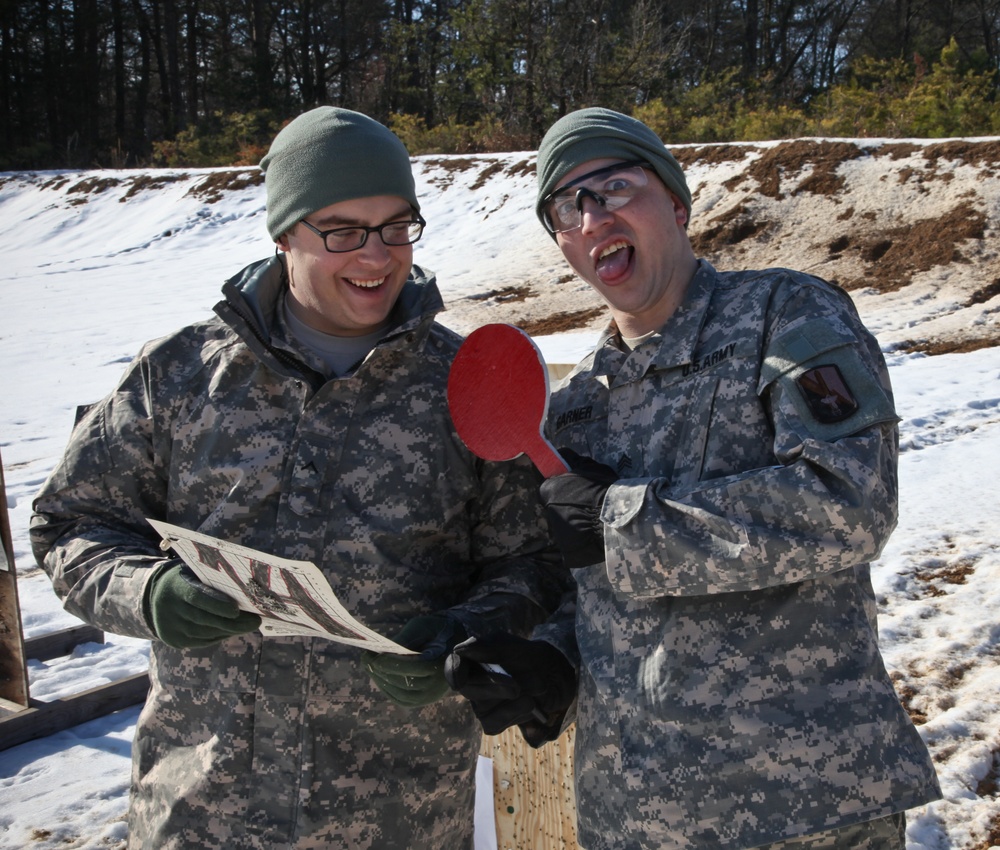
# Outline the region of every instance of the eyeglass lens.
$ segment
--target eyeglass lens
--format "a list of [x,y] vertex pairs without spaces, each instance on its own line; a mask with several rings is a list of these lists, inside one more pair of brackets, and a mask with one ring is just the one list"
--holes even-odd
[[649,183],[644,169],[645,163],[626,162],[616,164],[593,171],[555,190],[549,195],[544,210],[545,222],[551,232],[555,233],[573,230],[581,225],[584,199],[588,198],[608,210],[620,209]]
[[376,227],[358,226],[338,228],[325,231],[321,231],[306,221],[301,221],[310,230],[323,238],[326,250],[333,253],[347,252],[359,249],[367,242],[369,234],[377,233],[384,244],[388,246],[401,246],[415,243],[421,238],[426,222],[418,215],[412,220],[389,222]]

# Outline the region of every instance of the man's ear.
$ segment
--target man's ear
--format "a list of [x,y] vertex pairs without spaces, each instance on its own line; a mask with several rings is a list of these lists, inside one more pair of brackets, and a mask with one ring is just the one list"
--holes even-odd
[[685,205],[680,199],[679,197],[671,193],[672,200],[674,208],[676,221],[682,228],[686,229],[688,224],[689,218],[687,207]]
[[289,251],[288,238],[287,232],[278,237],[275,241],[278,250],[285,252]]

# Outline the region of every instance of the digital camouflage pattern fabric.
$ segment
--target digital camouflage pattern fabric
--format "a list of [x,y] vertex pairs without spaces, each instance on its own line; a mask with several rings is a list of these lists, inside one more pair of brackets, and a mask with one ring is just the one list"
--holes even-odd
[[[547,613],[564,588],[545,554],[546,529],[537,498],[538,477],[526,459],[504,464],[486,464],[470,454],[452,429],[445,396],[448,371],[461,339],[432,320],[443,305],[433,279],[415,267],[392,316],[392,328],[351,376],[326,381],[315,361],[288,340],[280,304],[287,285],[280,257],[250,266],[227,283],[215,317],[145,346],[108,398],[82,412],[63,459],[37,497],[31,533],[35,553],[69,612],[111,633],[154,638],[141,604],[149,574],[165,560],[148,516],[284,557],[311,561],[320,566],[342,603],[368,626],[391,637],[414,615],[447,610],[473,635],[499,631],[525,633]],[[396,706],[379,691],[359,663],[360,650],[324,639],[264,638],[256,631],[203,650],[177,650],[153,640],[150,667],[151,691],[136,728],[128,845],[131,850],[309,848],[431,848],[472,846],[474,771],[482,733],[466,701],[452,695],[417,711]]]
[[[575,628],[581,667],[576,723],[576,790],[580,844],[590,850],[751,847],[880,818],[934,800],[941,794],[929,755],[894,691],[878,650],[875,601],[868,569],[896,525],[898,435],[888,375],[881,353],[844,292],[818,279],[785,269],[719,273],[702,260],[682,305],[664,327],[630,353],[620,350],[613,326],[597,347],[553,392],[549,421],[550,440],[615,468],[621,477],[608,491],[603,507],[606,562],[575,571],[578,593]],[[573,612],[568,605],[563,616],[535,631],[574,658]],[[832,385],[827,405],[815,406],[820,377]]]

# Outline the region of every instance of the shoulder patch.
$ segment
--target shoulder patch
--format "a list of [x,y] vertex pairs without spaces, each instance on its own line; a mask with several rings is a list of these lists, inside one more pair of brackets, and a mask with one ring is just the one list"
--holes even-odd
[[852,416],[858,409],[859,405],[836,364],[832,363],[811,368],[799,375],[796,382],[806,404],[818,422],[825,424],[838,423]]
[[774,342],[762,365],[760,391],[772,383],[781,388],[782,395],[791,403],[806,430],[817,439],[834,440],[858,432],[876,423],[898,421],[892,402],[858,349],[858,342],[853,335],[833,327],[821,320],[813,320],[802,325]]

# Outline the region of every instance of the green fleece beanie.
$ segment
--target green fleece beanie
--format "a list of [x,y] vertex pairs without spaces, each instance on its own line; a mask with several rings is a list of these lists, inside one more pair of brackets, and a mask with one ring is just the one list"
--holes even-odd
[[267,228],[272,239],[276,240],[303,218],[316,211],[342,201],[382,195],[400,196],[419,212],[409,154],[401,140],[385,126],[363,114],[337,107],[323,106],[304,113],[293,120],[277,134],[259,167],[265,172]]
[[691,207],[691,195],[682,168],[657,135],[641,121],[606,108],[594,107],[573,112],[556,121],[543,138],[537,154],[537,186],[536,216],[543,221],[543,199],[559,185],[561,178],[576,167],[591,160],[607,158],[619,158],[624,161],[636,159],[644,160],[650,164],[668,189],[680,199],[690,215]]

